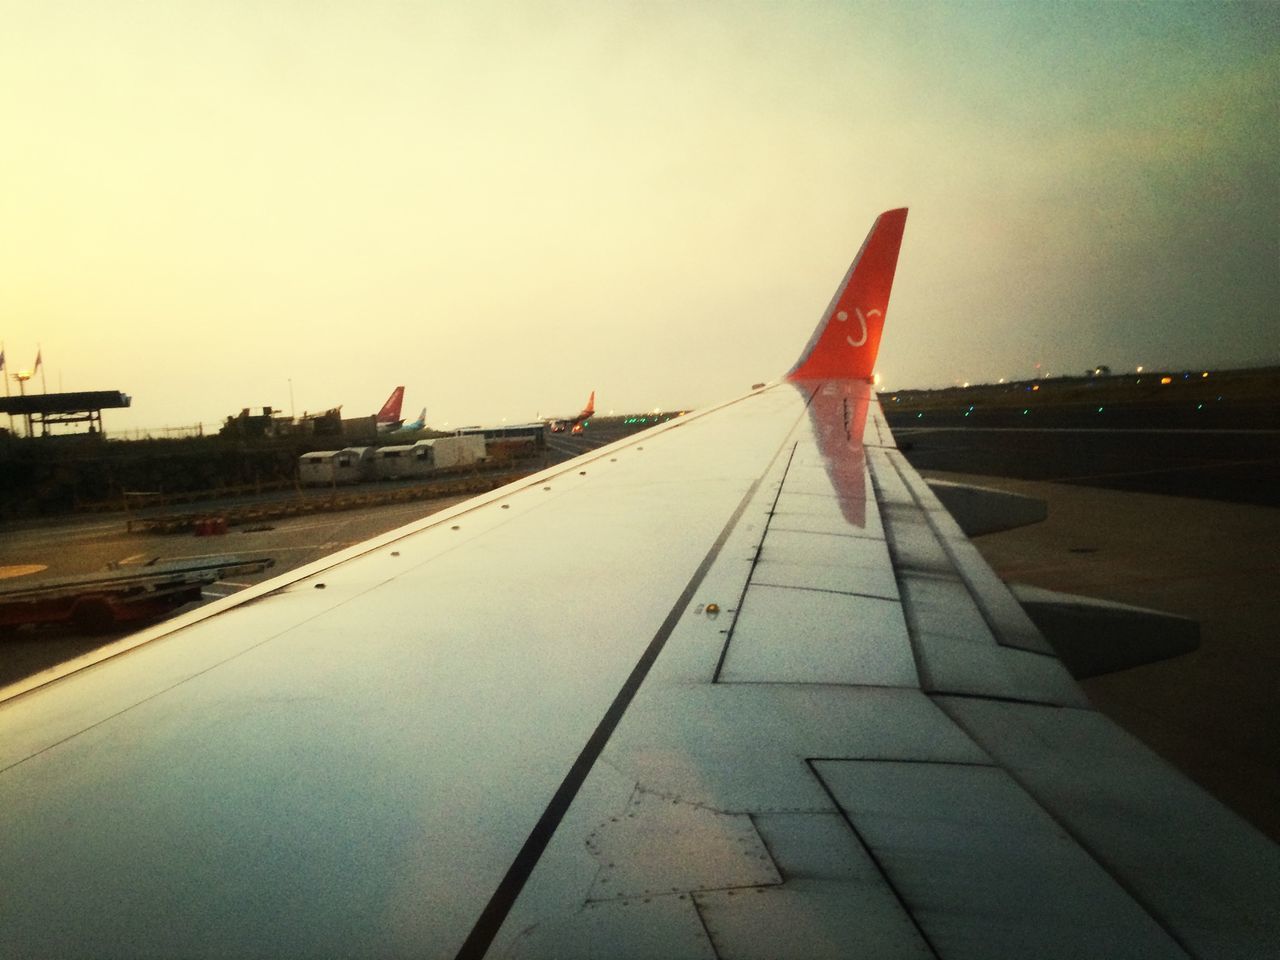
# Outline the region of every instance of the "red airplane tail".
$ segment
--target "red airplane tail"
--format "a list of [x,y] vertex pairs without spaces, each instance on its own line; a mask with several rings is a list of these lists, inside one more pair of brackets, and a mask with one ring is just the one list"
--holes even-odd
[[397,423],[401,418],[401,412],[404,390],[404,386],[397,386],[383,405],[376,418],[378,423]]
[[787,376],[788,380],[871,379],[875,364],[907,214],[906,207],[882,213],[877,219],[800,358]]
[[593,415],[595,411],[595,391],[593,390],[590,395],[587,405],[579,415],[580,418],[585,419]]

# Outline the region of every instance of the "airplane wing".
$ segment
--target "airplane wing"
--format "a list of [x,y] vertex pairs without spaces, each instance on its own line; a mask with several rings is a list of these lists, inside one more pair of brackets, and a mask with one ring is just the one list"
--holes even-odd
[[882,326],[906,211],[880,217],[789,378],[605,447],[137,635],[0,695],[0,941],[11,956],[102,957],[1255,957],[1280,943],[1278,848],[1095,711],[1031,622],[897,449],[867,380]]

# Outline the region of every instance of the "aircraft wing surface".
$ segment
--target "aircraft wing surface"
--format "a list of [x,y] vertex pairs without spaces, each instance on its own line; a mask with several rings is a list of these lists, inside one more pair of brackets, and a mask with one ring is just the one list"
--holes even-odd
[[868,381],[906,211],[882,215],[789,379],[618,442],[187,615],[0,697],[0,941],[11,956],[101,957],[1229,957],[1262,956],[1279,941],[1280,854],[1270,842],[1095,711],[1010,594],[896,448]]

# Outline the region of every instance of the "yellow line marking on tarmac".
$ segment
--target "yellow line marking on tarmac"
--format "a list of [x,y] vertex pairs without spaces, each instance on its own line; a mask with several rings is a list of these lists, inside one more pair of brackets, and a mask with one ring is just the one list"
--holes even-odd
[[0,579],[9,579],[28,575],[40,572],[47,569],[47,565],[41,564],[26,564],[20,565],[0,566]]

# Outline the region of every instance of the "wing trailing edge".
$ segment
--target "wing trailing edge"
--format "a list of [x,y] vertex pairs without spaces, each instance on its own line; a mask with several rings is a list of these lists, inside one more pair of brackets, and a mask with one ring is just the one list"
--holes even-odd
[[906,207],[883,212],[877,219],[850,266],[800,358],[786,376],[791,381],[839,379],[871,379],[876,360],[907,214]]

